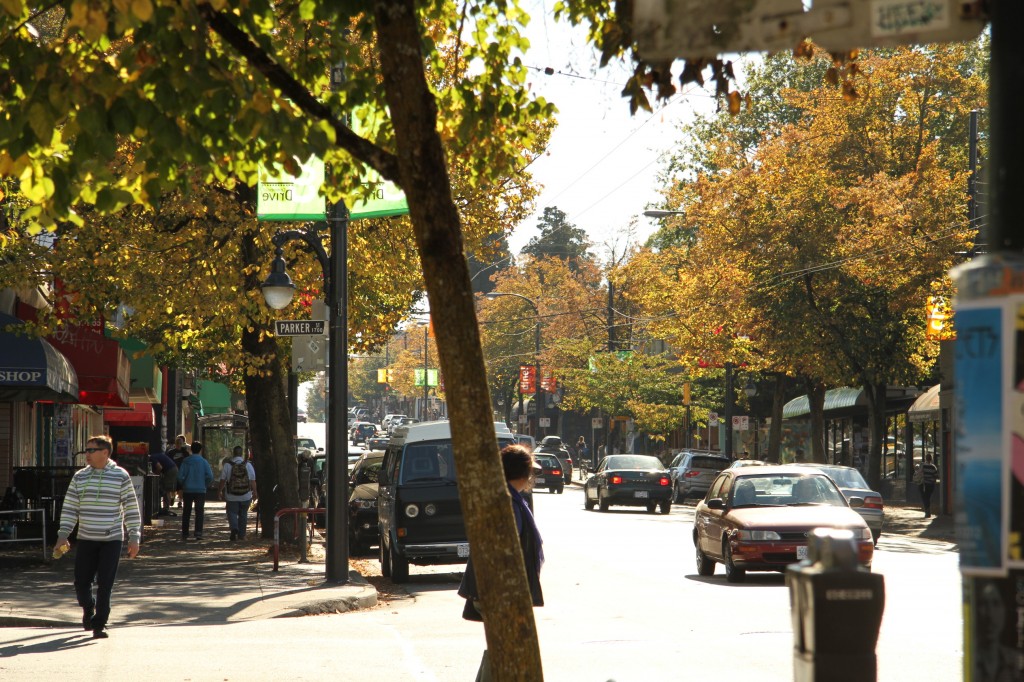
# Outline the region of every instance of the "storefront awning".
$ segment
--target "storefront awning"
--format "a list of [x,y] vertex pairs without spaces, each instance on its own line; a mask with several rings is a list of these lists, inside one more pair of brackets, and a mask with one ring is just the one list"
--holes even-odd
[[148,353],[148,344],[135,338],[116,339],[128,357],[131,368],[129,398],[132,403],[160,403],[162,392],[162,373],[156,362],[154,356]]
[[935,421],[939,420],[941,415],[940,402],[940,395],[941,385],[937,384],[930,388],[924,393],[918,397],[908,410],[908,418],[910,422],[920,422]]
[[[867,400],[861,388],[843,387],[826,391],[824,402],[824,412],[826,412],[859,406],[867,407]],[[794,399],[784,405],[783,410],[783,419],[800,417],[810,415],[809,398],[805,395]]]
[[69,325],[63,325],[47,339],[51,344],[68,358],[78,375],[79,403],[108,407],[128,407],[131,367],[127,357],[119,344],[88,327]]
[[105,408],[103,412],[103,421],[107,424],[117,426],[156,427],[153,404],[146,402],[132,403],[128,409]]
[[201,404],[203,413],[207,415],[226,413],[232,413],[231,398],[231,392],[229,387],[223,384],[217,382],[206,380],[199,380],[199,386],[198,397]]
[[74,369],[67,359],[49,343],[39,338],[5,331],[11,325],[22,325],[21,320],[0,312],[0,402],[27,401],[78,403],[78,380]]

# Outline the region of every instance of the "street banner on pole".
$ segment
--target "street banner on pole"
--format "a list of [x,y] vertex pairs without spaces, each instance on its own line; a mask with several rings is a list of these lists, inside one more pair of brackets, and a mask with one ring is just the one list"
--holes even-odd
[[258,220],[280,221],[324,220],[326,208],[325,199],[320,193],[325,178],[323,161],[315,156],[300,164],[300,175],[296,176],[285,171],[283,166],[275,163],[271,168],[261,164],[259,168],[257,200],[257,216]]

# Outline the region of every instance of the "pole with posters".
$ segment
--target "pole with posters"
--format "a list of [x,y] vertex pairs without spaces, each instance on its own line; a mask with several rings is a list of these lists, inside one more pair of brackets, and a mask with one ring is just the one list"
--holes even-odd
[[955,524],[960,551],[964,590],[964,682],[1024,680],[1024,433],[1024,251],[1024,204],[1018,195],[1024,179],[1024,167],[1019,160],[1024,149],[1024,134],[1016,119],[1024,101],[1024,73],[1019,66],[1022,50],[1018,40],[1024,27],[1024,4],[994,1],[991,5],[990,123],[990,218],[981,241],[993,250],[952,270],[956,287],[955,433],[956,475],[954,482]]

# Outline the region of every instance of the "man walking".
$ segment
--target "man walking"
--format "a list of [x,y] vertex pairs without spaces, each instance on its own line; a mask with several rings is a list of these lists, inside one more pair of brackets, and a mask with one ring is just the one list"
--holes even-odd
[[182,494],[184,503],[182,517],[182,541],[188,538],[192,510],[195,506],[196,515],[194,539],[201,540],[203,531],[205,500],[207,489],[212,485],[214,478],[212,469],[206,459],[201,454],[203,446],[199,441],[194,441],[191,445],[191,455],[184,460],[179,468],[178,478],[182,485]]
[[931,498],[937,481],[938,473],[938,468],[932,461],[932,456],[927,453],[921,466],[921,478],[920,491],[925,519],[931,516]]
[[251,463],[246,461],[243,456],[243,448],[235,445],[232,458],[223,465],[220,476],[219,491],[220,497],[226,501],[226,509],[230,530],[230,541],[244,540],[246,535],[247,517],[249,507],[256,494],[255,472]]
[[[74,474],[64,499],[55,553],[60,554],[70,545],[68,538],[77,523],[78,529],[74,577],[74,585],[78,602],[83,610],[82,628],[92,631],[95,639],[107,638],[106,627],[110,612],[110,601],[124,539],[124,526],[128,528],[128,557],[133,558],[138,554],[141,535],[141,518],[134,488],[128,472],[110,460],[112,443],[108,436],[93,436],[87,442],[85,450],[87,466]],[[95,600],[91,592],[94,580],[97,586]]]

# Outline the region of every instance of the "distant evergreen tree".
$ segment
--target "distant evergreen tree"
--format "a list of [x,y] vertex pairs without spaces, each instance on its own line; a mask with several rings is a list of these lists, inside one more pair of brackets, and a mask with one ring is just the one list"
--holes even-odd
[[320,372],[316,377],[306,391],[306,405],[307,421],[312,422],[325,422],[327,407],[326,372]]
[[571,271],[576,272],[581,261],[594,259],[588,250],[591,245],[586,232],[567,221],[565,213],[556,207],[546,207],[538,224],[542,234],[531,239],[521,252],[537,259],[548,257],[557,258],[566,262]]

